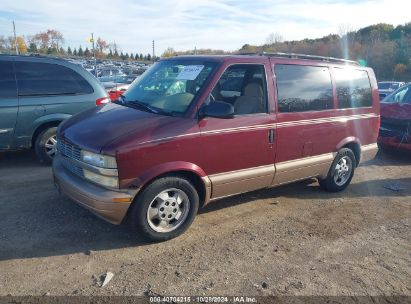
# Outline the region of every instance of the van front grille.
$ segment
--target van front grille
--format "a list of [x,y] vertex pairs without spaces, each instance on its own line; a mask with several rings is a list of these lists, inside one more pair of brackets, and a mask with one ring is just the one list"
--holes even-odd
[[63,157],[61,158],[62,164],[67,170],[76,175],[80,177],[84,177],[84,175],[83,168],[75,164],[67,158]]
[[66,169],[75,175],[83,178],[84,176],[83,168],[76,164],[73,160],[81,161],[81,149],[78,147],[61,138],[58,137],[57,140],[58,153],[62,156],[61,158],[62,164]]
[[81,150],[80,148],[73,145],[64,140],[59,138],[58,141],[58,149],[61,155],[70,158],[81,161]]

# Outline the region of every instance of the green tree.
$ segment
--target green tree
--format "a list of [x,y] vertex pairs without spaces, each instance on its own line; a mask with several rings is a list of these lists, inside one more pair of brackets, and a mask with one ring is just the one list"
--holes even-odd
[[73,53],[74,56],[78,56],[78,53],[76,48],[74,48]]
[[80,46],[78,50],[78,56],[83,57],[84,56],[84,52],[81,46]]
[[147,54],[147,61],[151,61],[152,59],[151,55],[149,54]]
[[29,47],[28,51],[31,53],[37,53],[38,49],[37,50],[37,45],[35,43],[31,42],[29,45]]
[[87,46],[84,52],[84,56],[86,57],[90,57],[91,55],[91,53],[89,49],[88,48]]
[[70,46],[67,48],[67,53],[68,55],[72,55],[73,54]]
[[145,59],[144,58],[143,54],[141,53],[140,52],[139,59],[141,60]]

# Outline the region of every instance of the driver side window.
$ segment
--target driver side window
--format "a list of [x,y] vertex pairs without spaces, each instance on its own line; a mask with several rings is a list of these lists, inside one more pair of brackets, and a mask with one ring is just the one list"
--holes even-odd
[[265,74],[265,69],[263,65],[251,64],[238,64],[228,67],[222,75],[219,81],[213,89],[210,96],[211,101],[222,101],[233,105],[235,115],[242,115],[262,113],[267,113],[267,88]]

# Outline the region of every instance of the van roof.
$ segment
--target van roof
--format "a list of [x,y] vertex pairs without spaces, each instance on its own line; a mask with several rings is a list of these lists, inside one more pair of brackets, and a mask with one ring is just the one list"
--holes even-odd
[[319,56],[315,55],[302,54],[292,53],[274,53],[263,52],[259,53],[246,53],[238,54],[216,55],[185,55],[173,57],[168,59],[179,58],[187,58],[194,59],[192,58],[207,59],[213,59],[219,61],[229,58],[244,58],[244,56],[247,56],[255,58],[258,57],[271,57],[285,59],[294,59],[298,60],[298,59],[331,63],[343,64],[347,64],[359,66],[360,65],[358,62],[350,60],[332,57]]
[[47,59],[54,60],[67,61],[66,58],[64,58],[53,56],[49,56],[37,54],[18,55],[16,54],[1,54],[0,52],[0,58],[2,57],[21,58],[32,58]]

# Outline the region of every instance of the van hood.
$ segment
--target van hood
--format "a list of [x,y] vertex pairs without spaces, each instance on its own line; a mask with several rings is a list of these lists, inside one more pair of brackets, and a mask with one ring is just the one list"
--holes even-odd
[[131,133],[139,133],[144,140],[144,134],[150,133],[160,125],[165,127],[171,123],[181,118],[159,115],[112,103],[85,111],[73,116],[60,125],[59,130],[59,137],[70,142],[75,145],[92,152],[101,153],[104,147],[114,141]]

